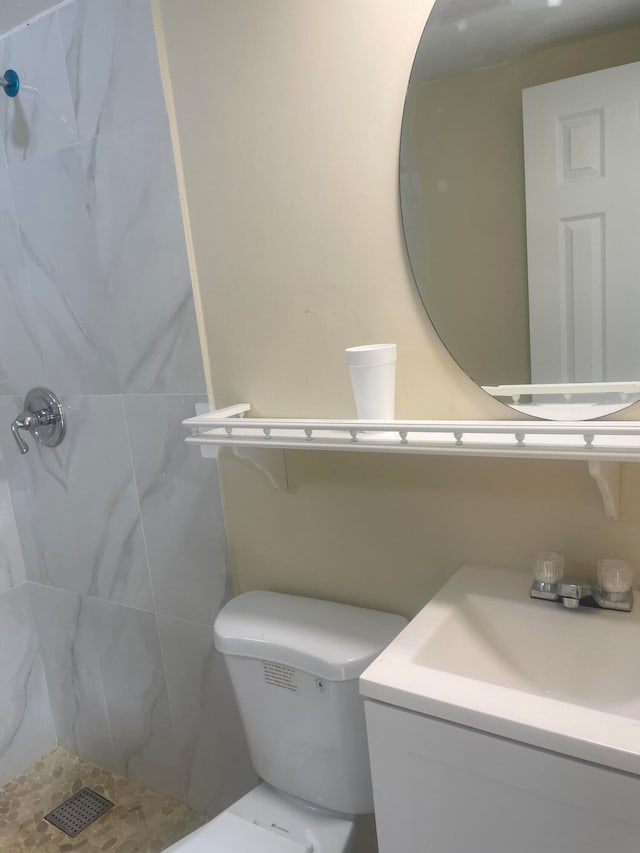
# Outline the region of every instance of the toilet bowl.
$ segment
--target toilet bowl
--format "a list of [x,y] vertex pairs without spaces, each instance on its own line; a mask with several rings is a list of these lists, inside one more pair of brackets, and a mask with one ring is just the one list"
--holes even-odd
[[221,610],[214,625],[215,646],[225,657],[254,768],[263,782],[217,817],[167,850],[178,853],[348,853],[351,848],[356,815],[373,812],[373,803],[363,701],[359,695],[358,678],[365,668],[406,625],[406,620],[394,615],[335,603],[268,592],[249,592],[234,599]]
[[313,809],[301,803],[293,802],[263,782],[220,815],[186,838],[170,847],[165,853],[179,853],[346,853],[350,850],[354,827],[354,820]]

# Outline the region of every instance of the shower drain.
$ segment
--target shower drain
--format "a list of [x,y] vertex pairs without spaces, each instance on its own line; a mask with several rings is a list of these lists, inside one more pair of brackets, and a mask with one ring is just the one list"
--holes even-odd
[[114,807],[113,803],[90,788],[85,787],[63,802],[44,817],[45,820],[71,837],[76,837],[89,826]]

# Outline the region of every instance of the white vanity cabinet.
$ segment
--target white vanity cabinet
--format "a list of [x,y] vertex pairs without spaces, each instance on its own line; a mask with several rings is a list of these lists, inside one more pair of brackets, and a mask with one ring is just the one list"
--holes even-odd
[[636,661],[640,634],[640,607],[626,614],[597,608],[566,609],[557,603],[531,599],[529,575],[493,567],[469,566],[461,567],[360,677],[360,687],[365,703],[380,853],[638,853],[640,849],[640,669]]
[[365,703],[380,853],[637,853],[640,849],[640,778],[406,710],[367,699]]

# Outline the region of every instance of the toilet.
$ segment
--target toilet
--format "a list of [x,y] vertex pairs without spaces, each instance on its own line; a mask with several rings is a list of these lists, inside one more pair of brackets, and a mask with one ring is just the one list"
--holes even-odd
[[237,596],[221,610],[214,625],[215,647],[225,656],[254,768],[263,782],[217,817],[171,847],[165,853],[323,853],[348,853],[351,849],[356,815],[373,812],[373,803],[363,702],[359,694],[358,678],[367,666],[407,624],[403,617],[357,607],[277,593],[258,591]]

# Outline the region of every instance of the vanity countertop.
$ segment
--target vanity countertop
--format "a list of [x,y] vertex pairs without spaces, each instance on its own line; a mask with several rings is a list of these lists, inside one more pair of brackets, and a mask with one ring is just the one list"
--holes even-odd
[[640,775],[640,668],[637,663],[637,650],[640,646],[640,605],[630,614],[583,607],[569,611],[557,603],[532,600],[529,596],[531,580],[528,574],[496,568],[463,566],[362,675],[360,682],[363,697],[541,748]]

